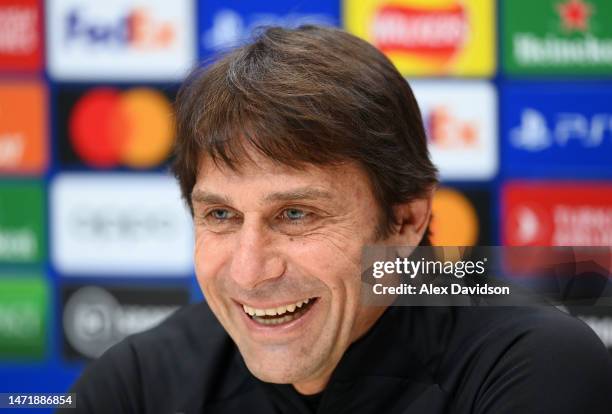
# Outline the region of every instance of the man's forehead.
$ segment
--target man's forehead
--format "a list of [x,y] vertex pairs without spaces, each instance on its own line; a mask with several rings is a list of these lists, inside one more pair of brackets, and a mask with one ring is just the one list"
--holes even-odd
[[278,162],[253,152],[249,153],[237,160],[232,160],[231,164],[221,159],[213,159],[210,155],[201,156],[198,167],[198,179],[218,175],[226,177],[229,179],[240,179],[255,175],[294,175],[301,170],[311,171],[318,168],[313,165],[297,164],[289,165]]
[[308,163],[297,163],[290,165],[273,160],[260,155],[254,155],[250,154],[248,159],[241,160],[231,165],[219,160],[213,160],[209,155],[201,158],[196,179],[198,183],[208,183],[212,181],[221,181],[242,183],[242,182],[267,179],[274,180],[276,185],[281,178],[293,182],[316,182],[327,181],[334,183],[345,177],[358,175],[361,169],[353,162],[347,161],[342,163],[323,165]]
[[315,199],[324,200],[332,200],[342,196],[348,189],[349,184],[354,188],[359,187],[358,180],[367,180],[366,176],[352,163],[330,166],[321,166],[310,164],[304,164],[299,168],[295,168],[264,159],[259,162],[249,162],[242,164],[237,168],[232,168],[227,165],[216,163],[209,159],[205,159],[200,165],[196,182],[192,194],[192,200],[197,201],[209,201],[215,196],[230,198],[248,193],[264,201],[303,200]]

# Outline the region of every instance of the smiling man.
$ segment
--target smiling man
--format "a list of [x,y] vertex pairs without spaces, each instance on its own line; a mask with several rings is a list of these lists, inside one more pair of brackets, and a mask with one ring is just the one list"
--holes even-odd
[[174,170],[195,222],[195,272],[206,301],[181,310],[158,327],[126,339],[89,366],[75,386],[78,412],[215,413],[588,413],[607,412],[612,406],[612,365],[603,345],[586,325],[554,309],[539,307],[496,308],[367,306],[360,300],[362,251],[365,245],[407,246],[428,245],[432,194],[437,183],[436,170],[429,158],[419,109],[407,82],[381,53],[365,42],[339,30],[308,26],[293,30],[269,28],[251,43],[232,51],[188,78],[177,98],[178,137]]
[[[238,171],[218,167],[204,159],[192,196],[196,234],[196,274],[208,303],[229,335],[234,339],[250,371],[262,380],[277,383],[291,383],[303,394],[317,393],[323,390],[333,370],[349,345],[366,332],[380,315],[383,309],[360,306],[360,260],[362,246],[376,241],[379,212],[366,174],[352,162],[330,167],[305,167],[302,171],[289,168],[252,153],[253,158]],[[417,243],[425,230],[428,202],[414,202],[419,222],[406,226],[405,235]]]

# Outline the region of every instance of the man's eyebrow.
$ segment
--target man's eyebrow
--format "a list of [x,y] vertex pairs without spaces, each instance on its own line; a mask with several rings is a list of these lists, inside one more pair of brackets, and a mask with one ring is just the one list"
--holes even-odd
[[[328,199],[332,199],[332,194],[323,190],[310,187],[305,187],[291,190],[275,192],[269,194],[264,197],[263,201],[269,202],[272,201],[294,201],[305,200]],[[215,204],[220,204],[231,205],[232,201],[230,197],[202,190],[194,190],[191,195],[192,203]]]
[[323,190],[310,187],[306,187],[285,191],[274,192],[267,195],[264,198],[265,201],[288,201],[305,200],[328,199],[332,199],[332,194],[328,192]]
[[194,190],[191,195],[191,199],[192,203],[215,204],[222,204],[231,205],[231,199],[223,195],[221,195],[202,190]]

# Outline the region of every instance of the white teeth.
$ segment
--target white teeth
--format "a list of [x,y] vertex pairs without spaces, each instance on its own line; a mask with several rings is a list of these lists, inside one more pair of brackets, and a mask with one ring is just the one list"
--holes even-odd
[[[251,316],[271,316],[282,315],[288,312],[292,313],[298,308],[300,308],[309,302],[310,298],[287,305],[274,308],[262,309],[253,308],[249,306],[243,304],[243,308],[244,312]],[[275,318],[279,320],[283,318],[281,318]]]
[[254,309],[245,305],[243,305],[243,309],[245,313],[249,314],[251,316],[255,316],[255,312]]

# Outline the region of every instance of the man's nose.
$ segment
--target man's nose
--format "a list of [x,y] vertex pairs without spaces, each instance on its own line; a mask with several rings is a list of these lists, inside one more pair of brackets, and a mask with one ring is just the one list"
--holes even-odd
[[230,270],[230,275],[238,285],[245,289],[250,289],[267,280],[279,277],[284,273],[284,266],[283,261],[279,255],[274,253],[272,230],[263,222],[256,218],[246,219],[246,217],[237,235],[236,251],[233,252]]

